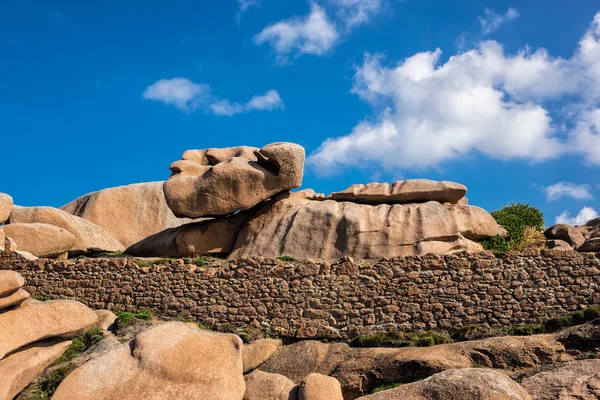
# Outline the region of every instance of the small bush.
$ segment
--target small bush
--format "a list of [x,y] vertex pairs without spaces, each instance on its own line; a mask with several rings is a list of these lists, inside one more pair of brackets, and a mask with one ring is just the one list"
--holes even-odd
[[293,258],[289,256],[284,256],[286,255],[278,257],[279,260],[282,261],[286,262],[290,262],[294,261],[294,258]]
[[424,336],[417,339],[416,344],[419,347],[431,347],[435,345],[436,345],[435,340],[432,336]]
[[592,321],[596,319],[600,318],[600,306],[595,306],[587,308],[583,311],[584,315],[585,321]]
[[555,332],[557,331],[573,325],[573,318],[570,314],[568,315],[551,318],[547,320],[543,323],[543,328],[544,332],[549,333]]
[[513,243],[512,250],[520,251],[533,248],[541,249],[545,248],[546,239],[542,231],[536,227],[527,226],[524,230],[522,241]]
[[117,314],[117,319],[115,320],[115,324],[117,331],[126,325],[131,321],[135,319],[144,320],[152,320],[152,313],[148,310],[136,310],[138,311],[131,312],[115,311],[116,316]]
[[[508,232],[508,238],[505,240],[510,250],[521,250],[531,247],[539,247],[543,237],[541,232],[544,225],[544,220],[543,213],[537,208],[524,203],[512,203],[499,210],[494,211],[491,214],[498,224],[502,225]],[[502,240],[497,238],[487,243],[490,250],[494,252],[494,248],[503,248]]]
[[481,243],[484,249],[491,251],[495,254],[506,252],[510,250],[510,247],[506,239],[501,236],[497,235],[486,239]]
[[520,326],[514,327],[509,329],[508,334],[514,336],[529,336],[535,334],[541,333],[541,327],[538,325],[522,325],[524,326]]

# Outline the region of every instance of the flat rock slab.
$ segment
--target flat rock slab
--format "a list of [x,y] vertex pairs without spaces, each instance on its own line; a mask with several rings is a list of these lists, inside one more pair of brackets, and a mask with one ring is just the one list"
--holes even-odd
[[32,382],[40,373],[61,356],[71,343],[71,341],[64,341],[52,345],[41,347],[32,347],[16,353],[0,361],[0,400],[11,400]]
[[466,187],[458,183],[447,181],[436,181],[424,179],[413,179],[415,180],[397,181],[390,185],[389,183],[370,183],[366,185],[360,184],[353,185],[341,192],[334,192],[324,198],[339,201],[348,201],[367,204],[393,204],[416,203],[431,201],[456,204],[464,197],[467,191]]
[[35,302],[26,302],[16,309],[0,314],[0,360],[6,355],[22,347],[47,338],[58,337],[72,337],[86,330],[96,323],[97,317],[93,311],[79,302],[61,300],[57,301]]
[[17,291],[5,297],[0,297],[0,310],[7,308],[12,307],[21,303],[30,297],[30,294],[26,291],[22,289],[18,289]]

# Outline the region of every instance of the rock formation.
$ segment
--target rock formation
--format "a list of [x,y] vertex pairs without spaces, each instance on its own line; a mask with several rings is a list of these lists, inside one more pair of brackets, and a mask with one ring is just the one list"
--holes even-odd
[[181,160],[170,165],[172,175],[164,185],[164,191],[167,203],[176,215],[194,218],[206,216],[218,216],[227,215],[239,210],[247,210],[276,194],[286,190],[301,187],[304,163],[304,150],[301,146],[291,143],[274,143],[261,148],[239,147],[220,149],[190,150],[185,152]]
[[557,224],[547,229],[544,233],[547,239],[547,243],[548,247],[552,248],[556,247],[566,249],[571,249],[583,252],[596,252],[600,251],[600,218],[596,218],[589,221],[584,225],[575,227],[567,224]]
[[36,378],[38,374],[60,357],[71,343],[68,339],[92,327],[96,322],[97,318],[95,313],[81,303],[70,301],[55,301],[41,302],[29,299],[29,293],[23,290],[24,279],[14,271],[0,271],[0,400],[11,400]]
[[461,251],[481,251],[482,247],[474,241],[496,235],[499,227],[489,213],[476,206],[446,205],[433,201],[422,203],[366,205],[348,201],[314,200],[314,192],[305,191],[297,193],[284,193],[273,199],[255,214],[243,228],[230,257],[253,256],[275,257],[285,255],[301,259],[308,257],[326,259],[340,258],[346,256],[365,259],[434,253],[443,254]]
[[13,205],[13,201],[12,197],[7,194],[3,193],[0,193],[0,225],[1,225],[7,221],[11,213]]
[[100,227],[117,239],[123,246],[127,247],[163,230],[179,226],[193,221],[189,219],[176,218],[166,204],[163,192],[163,182],[149,182],[111,188],[87,194],[61,207],[62,210],[91,222]]
[[69,250],[73,248],[77,241],[76,236],[64,229],[52,225],[40,223],[30,223],[22,224],[15,223],[3,226],[6,235],[16,242],[19,250],[25,251],[39,257],[53,258],[61,256],[66,257]]
[[[75,236],[76,242],[68,251],[71,257],[90,253],[124,251],[123,245],[103,229],[96,225],[82,218],[70,214],[64,211],[50,207],[24,207],[14,206],[10,218],[10,224],[23,224],[38,223],[51,225],[66,230]],[[18,241],[16,245],[25,250],[27,250],[26,246],[19,246]]]

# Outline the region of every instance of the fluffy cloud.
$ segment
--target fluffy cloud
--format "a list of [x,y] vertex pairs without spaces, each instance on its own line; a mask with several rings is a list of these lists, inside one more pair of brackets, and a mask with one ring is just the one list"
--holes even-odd
[[518,11],[510,7],[505,14],[497,14],[494,10],[486,8],[484,11],[485,15],[484,17],[478,17],[481,26],[482,34],[485,35],[489,34],[495,31],[503,24],[519,17]]
[[238,2],[239,8],[237,13],[236,14],[236,19],[238,23],[239,23],[243,14],[251,7],[258,6],[259,4],[259,0],[237,0]]
[[267,27],[254,37],[254,42],[259,45],[269,43],[272,47],[275,53],[277,60],[281,63],[285,63],[289,61],[290,56],[295,57],[304,54],[322,55],[330,51],[339,39],[339,35],[335,26],[329,19],[324,9],[315,3],[312,3],[309,15],[301,17],[295,17],[275,23]]
[[149,100],[160,101],[169,105],[174,105],[181,110],[186,112],[201,109],[211,112],[217,115],[229,116],[254,110],[268,111],[284,108],[284,103],[276,90],[270,90],[263,95],[255,96],[245,104],[235,103],[212,96],[210,86],[206,84],[197,84],[186,78],[175,78],[171,79],[162,79],[149,86],[143,93],[143,98]]
[[330,3],[337,9],[336,12],[337,17],[347,30],[354,28],[356,26],[369,23],[372,17],[380,12],[383,6],[383,0],[330,0]]
[[563,197],[570,197],[577,200],[586,200],[593,199],[593,197],[589,190],[589,185],[579,185],[569,182],[559,182],[555,184],[547,187],[545,189],[547,200],[554,201],[552,200],[557,200]]
[[599,216],[596,210],[591,207],[583,207],[576,216],[572,217],[568,211],[563,211],[560,215],[555,218],[555,223],[562,223],[576,226],[585,224],[589,221]]
[[[452,56],[444,63],[440,63],[441,50],[418,53],[393,66],[386,66],[382,55],[366,55],[363,65],[357,68],[352,91],[373,105],[378,112],[376,118],[359,123],[348,136],[327,139],[307,160],[321,174],[331,174],[344,167],[376,163],[385,169],[400,168],[426,168],[474,153],[502,160],[520,159],[538,161],[554,158],[568,152],[581,154],[589,164],[600,164],[600,107],[600,12],[580,43],[577,51],[571,59],[552,58],[544,48],[534,51],[527,47],[515,55],[507,55],[496,41],[484,41],[472,50]],[[546,107],[548,102],[567,97],[571,105],[560,109]],[[556,120],[576,121],[571,129],[552,121]]]

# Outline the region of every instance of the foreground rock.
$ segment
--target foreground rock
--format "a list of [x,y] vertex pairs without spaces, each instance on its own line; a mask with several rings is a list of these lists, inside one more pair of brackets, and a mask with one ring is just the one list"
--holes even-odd
[[478,207],[455,205],[443,205],[434,201],[420,204],[369,205],[329,200],[311,200],[315,192],[302,192],[281,194],[268,203],[251,218],[240,234],[230,257],[235,258],[246,256],[276,257],[285,255],[300,259],[310,258],[333,259],[349,256],[360,259],[369,259],[434,253],[445,254],[461,251],[481,251],[483,247],[474,241],[497,235],[498,226],[490,214]]
[[431,201],[456,204],[464,197],[467,191],[466,187],[457,183],[445,181],[435,181],[423,179],[413,179],[415,180],[399,181],[395,182],[391,185],[387,183],[370,183],[366,185],[359,184],[353,185],[344,191],[331,193],[326,199],[330,199],[338,201],[348,201],[357,203],[372,204],[390,204],[419,203]]
[[85,195],[62,207],[62,210],[91,222],[100,227],[117,239],[125,247],[130,246],[149,236],[169,228],[173,228],[192,221],[188,219],[176,218],[166,204],[163,192],[163,182],[150,182],[110,188]]
[[16,353],[0,361],[0,400],[11,400],[33,381],[41,372],[61,356],[71,343],[71,341],[65,341],[54,344],[50,344],[45,346],[33,347],[27,349]]
[[67,376],[53,396],[53,400],[97,400],[180,399],[242,400],[245,389],[242,367],[242,343],[238,336],[213,333],[190,327],[183,323],[172,322],[157,326],[138,335],[135,340],[91,360]]
[[83,304],[77,302],[60,300],[43,302],[31,301],[22,304],[17,308],[0,314],[0,360],[6,355],[22,347],[47,338],[56,337],[73,337],[91,328],[98,321],[95,313]]
[[0,225],[6,222],[8,219],[11,213],[13,205],[13,201],[12,197],[7,194],[3,193],[0,193]]
[[582,233],[574,227],[570,225],[566,224],[557,224],[547,229],[544,233],[547,239],[554,240],[562,240],[575,249],[579,248],[586,240]]
[[255,371],[246,376],[246,389],[244,397],[245,400],[298,400],[298,388],[293,382],[284,376],[260,371]]
[[77,242],[77,238],[73,234],[66,230],[49,224],[35,223],[19,224],[15,223],[4,226],[4,230],[7,236],[15,241],[20,251],[24,251],[32,254],[38,257],[54,258],[66,253],[73,248]]
[[527,400],[532,399],[525,389],[501,372],[489,369],[479,368],[467,368],[450,370],[436,374],[425,380],[399,386],[399,387],[360,398],[360,400],[428,400],[440,399],[449,400],[464,400],[468,399],[487,400]]
[[228,255],[232,250],[243,225],[248,220],[249,215],[243,211],[232,216],[218,219],[212,219],[186,224],[176,228],[171,228],[148,237],[126,249],[125,253],[133,256],[146,257],[183,257],[201,255]]
[[541,372],[523,380],[522,385],[534,399],[539,400],[570,399],[596,399],[600,398],[600,360],[581,360],[570,362],[550,371],[545,372]]
[[282,346],[282,341],[278,339],[259,339],[249,344],[245,344],[243,350],[243,358],[244,374],[254,370],[272,357]]
[[299,387],[298,400],[343,400],[340,383],[334,378],[319,374],[314,373],[309,375],[300,383]]
[[14,292],[21,288],[24,284],[24,279],[21,275],[16,272],[7,270],[0,270],[0,297],[9,295]]
[[238,147],[219,149],[193,150],[187,151],[183,154],[183,159],[174,163],[170,167],[172,175],[164,185],[164,191],[167,203],[176,215],[194,218],[205,216],[218,216],[227,215],[239,210],[247,210],[278,193],[301,186],[305,156],[303,147],[292,143],[273,143],[262,148]]
[[76,242],[69,251],[70,257],[91,253],[124,251],[123,245],[103,229],[96,225],[82,218],[70,214],[64,211],[51,207],[26,207],[14,206],[10,219],[10,223],[21,224],[39,223],[51,225],[66,230],[75,236]]

